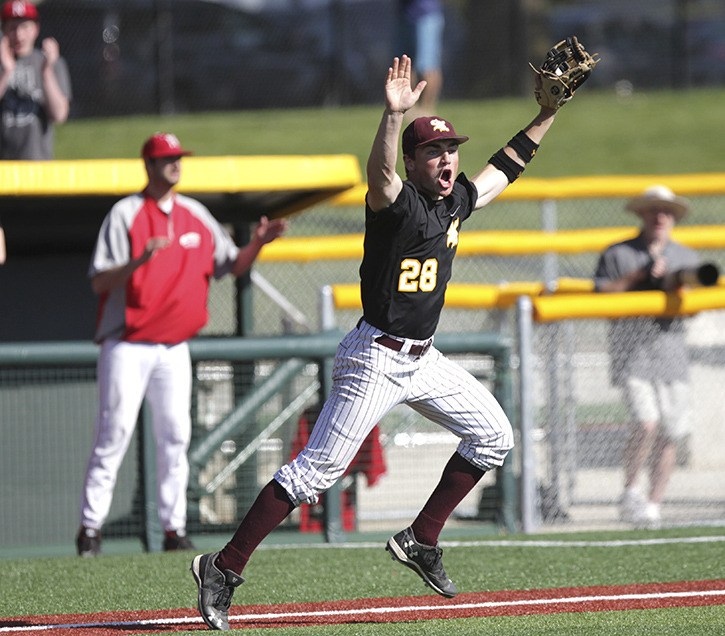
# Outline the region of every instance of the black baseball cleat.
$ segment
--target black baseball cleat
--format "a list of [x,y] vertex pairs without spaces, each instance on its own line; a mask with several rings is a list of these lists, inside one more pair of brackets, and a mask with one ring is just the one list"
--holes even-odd
[[417,573],[429,587],[442,596],[449,598],[454,597],[458,592],[457,588],[447,575],[442,564],[442,549],[437,546],[428,546],[417,543],[410,526],[395,535],[388,540],[386,547],[392,558]]
[[192,561],[191,570],[198,587],[198,609],[204,621],[211,630],[229,630],[228,613],[235,588],[244,583],[244,579],[229,569],[222,573],[214,564],[219,552],[197,555]]
[[163,546],[164,551],[193,550],[196,548],[183,530],[178,531],[169,531],[165,532]]
[[100,554],[101,550],[101,534],[100,530],[88,528],[82,526],[77,534],[76,541],[77,552],[80,557],[94,557]]

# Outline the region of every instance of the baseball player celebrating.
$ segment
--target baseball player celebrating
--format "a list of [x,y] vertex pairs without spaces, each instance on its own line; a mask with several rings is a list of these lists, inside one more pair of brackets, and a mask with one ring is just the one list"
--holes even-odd
[[263,245],[277,238],[286,228],[286,221],[261,218],[248,245],[240,249],[202,203],[173,191],[181,176],[181,157],[192,153],[183,149],[174,134],[155,134],[146,141],[141,151],[149,181],[144,191],[117,201],[102,223],[89,271],[92,288],[100,298],[96,338],[101,345],[97,368],[99,399],[95,440],[88,464],[82,496],[81,527],[77,537],[77,549],[80,556],[94,556],[100,552],[100,531],[110,509],[117,474],[134,429],[143,398],[150,404],[157,447],[158,514],[165,533],[164,550],[193,549],[186,535],[186,492],[189,469],[186,455],[191,435],[190,407],[192,374],[188,342],[208,321],[207,298],[210,278],[231,273],[238,277],[248,271]]
[[282,467],[262,490],[229,543],[220,552],[195,556],[191,569],[198,586],[198,608],[210,629],[228,629],[228,611],[235,588],[243,583],[242,572],[254,549],[298,504],[313,502],[342,475],[368,433],[394,406],[404,403],[461,438],[457,449],[445,467],[439,483],[413,524],[389,539],[386,548],[394,559],[413,570],[438,594],[452,598],[458,591],[443,569],[438,537],[448,517],[487,471],[501,465],[514,442],[510,422],[493,396],[469,373],[443,356],[432,344],[463,222],[477,209],[492,201],[521,173],[555,119],[555,109],[542,106],[538,115],[485,165],[471,180],[458,172],[459,146],[469,139],[456,133],[452,124],[441,117],[420,117],[411,122],[401,136],[407,180],[396,174],[397,147],[405,113],[417,103],[426,82],[411,86],[411,58],[395,58],[385,81],[386,107],[367,162],[366,228],[363,260],[360,268],[363,317],[341,342],[333,365],[333,387],[306,446],[292,462]]

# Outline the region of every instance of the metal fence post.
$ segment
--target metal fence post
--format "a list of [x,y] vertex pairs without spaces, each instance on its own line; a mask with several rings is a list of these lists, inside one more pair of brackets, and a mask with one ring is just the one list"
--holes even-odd
[[[497,472],[497,482],[501,496],[501,517],[503,525],[509,533],[515,533],[518,529],[517,517],[518,499],[516,480],[513,464],[513,454],[509,453],[504,463]],[[512,351],[509,345],[498,350],[494,358],[496,370],[495,378],[495,395],[508,416],[513,419],[514,407],[511,356]]]
[[[344,541],[344,529],[342,525],[342,517],[341,504],[342,490],[339,480],[325,493],[323,505],[323,517],[325,540],[329,543],[338,543]],[[331,285],[327,285],[321,288],[320,305],[320,328],[323,332],[335,329],[334,303]],[[327,357],[320,361],[319,379],[320,383],[320,408],[328,396],[331,389],[332,359]]]
[[533,339],[532,300],[527,296],[522,296],[517,299],[516,311],[517,319],[517,336],[519,348],[519,375],[520,433],[521,455],[521,508],[522,530],[525,534],[535,532],[539,524],[539,517],[537,513],[536,471],[532,432],[534,427],[533,408]]
[[[567,396],[562,394],[566,386],[563,376],[566,372],[561,363],[563,357],[560,353],[563,336],[563,325],[559,322],[551,322],[546,329],[547,338],[545,347],[546,357],[547,401],[546,430],[550,443],[550,451],[548,460],[548,483],[544,484],[545,491],[542,491],[542,510],[547,510],[549,514],[560,509],[563,490],[561,486],[562,476],[566,470],[566,431],[562,429],[563,411],[566,407]],[[556,291],[559,275],[559,258],[557,252],[546,252],[543,263],[545,288],[551,292]],[[554,233],[558,228],[558,213],[556,199],[547,199],[542,201],[542,231]]]
[[144,402],[138,422],[139,446],[139,454],[141,461],[139,478],[141,482],[140,487],[142,494],[142,541],[147,552],[160,552],[162,548],[163,529],[160,524],[158,516],[156,459],[156,443],[154,435],[150,409],[148,405]]

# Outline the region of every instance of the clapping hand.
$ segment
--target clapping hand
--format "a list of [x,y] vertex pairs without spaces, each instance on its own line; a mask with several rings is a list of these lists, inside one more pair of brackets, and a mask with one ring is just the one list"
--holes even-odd
[[6,35],[0,39],[0,63],[2,66],[5,73],[10,74],[14,71],[16,64],[16,60],[15,55],[10,46],[9,39]]
[[46,66],[52,68],[60,57],[59,44],[55,38],[50,37],[43,39],[41,49],[45,59]]

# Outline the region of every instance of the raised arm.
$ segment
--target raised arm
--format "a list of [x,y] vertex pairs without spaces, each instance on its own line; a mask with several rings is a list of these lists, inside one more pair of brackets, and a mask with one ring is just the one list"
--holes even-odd
[[472,179],[480,194],[475,207],[481,207],[495,198],[522,173],[526,165],[535,155],[539,145],[551,126],[558,109],[572,99],[576,90],[588,79],[599,60],[598,54],[590,55],[574,35],[559,42],[549,50],[539,68],[532,66],[535,73],[535,84],[534,93],[537,101],[541,108],[539,113],[528,126],[518,133],[502,148],[493,155],[486,166]]
[[556,114],[556,110],[542,106],[536,117],[491,158],[484,168],[471,179],[479,192],[475,208],[482,207],[497,197],[511,183],[522,173],[527,163],[532,159],[545,135],[553,123]]
[[402,180],[396,171],[399,139],[403,124],[404,113],[416,104],[426,84],[425,80],[420,82],[413,89],[411,85],[412,60],[404,54],[400,59],[396,57],[388,71],[385,83],[386,106],[367,161],[367,180],[368,184],[367,203],[374,212],[380,211],[393,203],[402,189]]

